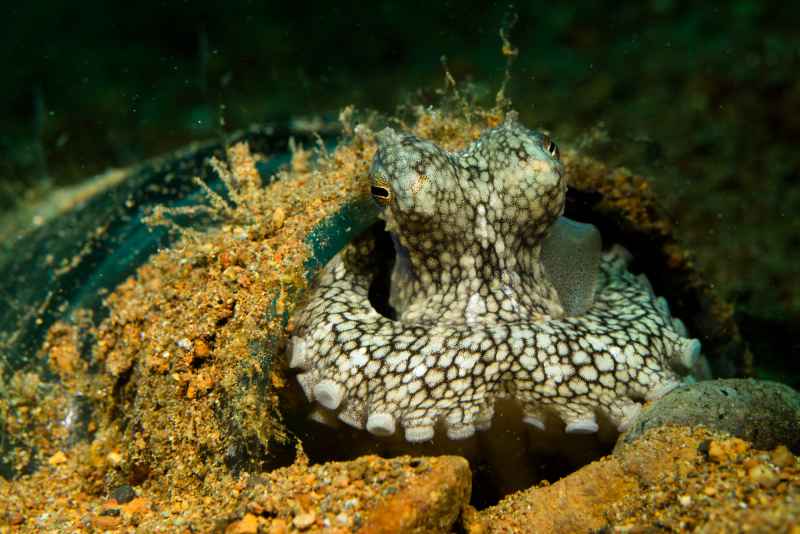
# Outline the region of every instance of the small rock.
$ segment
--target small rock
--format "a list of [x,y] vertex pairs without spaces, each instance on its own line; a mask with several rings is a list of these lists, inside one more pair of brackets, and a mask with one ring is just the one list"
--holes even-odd
[[649,429],[669,424],[695,427],[700,425],[725,432],[751,442],[756,449],[770,450],[782,443],[792,450],[800,450],[800,393],[785,385],[775,382],[751,379],[720,379],[702,381],[678,388],[645,408],[632,424],[630,429],[619,442],[631,443],[640,437]]
[[121,524],[122,520],[119,516],[114,516],[100,515],[96,516],[92,519],[92,523],[95,528],[105,530],[110,530],[118,528]]
[[725,454],[723,449],[721,445],[716,441],[712,441],[708,447],[708,455],[710,459],[718,463],[722,463],[725,459]]
[[210,348],[206,342],[202,339],[198,339],[194,345],[194,353],[196,357],[201,358],[206,358],[210,353]]
[[705,439],[707,440],[704,440],[699,444],[697,449],[700,454],[704,455],[707,459],[709,455],[709,447],[710,449],[711,440]]
[[723,463],[733,461],[739,456],[743,454],[750,448],[750,444],[736,437],[723,440],[713,440],[709,442],[707,449],[707,458],[717,463]]
[[118,504],[125,504],[131,501],[136,497],[136,493],[130,485],[125,484],[117,487],[111,492],[111,496],[115,499]]
[[780,478],[774,471],[764,464],[759,464],[749,469],[748,474],[749,478],[752,482],[756,483],[765,488],[773,488],[780,482]]
[[796,457],[789,450],[785,445],[780,445],[773,450],[771,454],[771,460],[773,464],[779,467],[789,467],[795,465],[796,461]]
[[108,506],[99,513],[99,515],[104,516],[109,516],[116,517],[120,516],[120,509],[115,507],[111,505],[104,504],[104,506]]
[[285,210],[281,207],[277,207],[273,213],[272,220],[275,229],[280,229],[284,224],[286,216]]
[[61,451],[59,451],[54,454],[48,459],[48,464],[54,466],[62,464],[67,461],[67,456]]
[[425,465],[426,471],[417,468],[415,477],[408,479],[407,484],[397,487],[398,491],[381,499],[368,515],[364,516],[360,513],[354,513],[352,527],[355,531],[362,527],[364,532],[387,532],[400,533],[423,532],[450,532],[463,507],[469,502],[471,490],[471,473],[468,462],[463,457],[449,456],[443,456],[434,458],[411,460],[419,466]]
[[311,512],[303,513],[295,516],[292,522],[294,526],[300,530],[304,530],[312,526],[316,520],[316,515],[312,510]]
[[276,519],[271,522],[268,531],[269,534],[286,534],[288,531],[288,525],[284,520],[280,519]]
[[123,511],[128,514],[139,514],[147,512],[150,508],[150,502],[148,499],[141,497],[136,497],[128,503],[122,506]]
[[25,517],[21,514],[17,512],[11,512],[7,514],[6,519],[10,526],[16,526],[21,525],[25,521]]
[[247,513],[239,520],[229,524],[225,531],[225,534],[257,534],[258,530],[258,519],[254,514]]

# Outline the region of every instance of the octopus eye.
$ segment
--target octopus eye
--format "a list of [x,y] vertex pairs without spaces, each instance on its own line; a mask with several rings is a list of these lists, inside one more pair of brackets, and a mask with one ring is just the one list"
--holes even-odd
[[546,149],[548,153],[556,159],[560,159],[560,153],[558,147],[549,137],[550,136],[545,136],[543,140],[543,145]]
[[391,197],[391,193],[389,189],[381,185],[371,185],[371,193],[373,197],[379,204],[384,205],[389,204]]

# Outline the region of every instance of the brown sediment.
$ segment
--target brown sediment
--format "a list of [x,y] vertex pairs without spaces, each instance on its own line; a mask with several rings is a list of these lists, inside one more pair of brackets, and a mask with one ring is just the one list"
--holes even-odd
[[[214,163],[228,190],[223,197],[210,192],[208,206],[156,210],[150,222],[172,226],[181,236],[173,246],[156,254],[107,297],[108,316],[94,326],[86,315],[52,326],[42,350],[60,382],[44,384],[37,374],[17,372],[0,404],[8,434],[36,449],[20,449],[16,467],[40,464],[40,469],[13,482],[0,481],[0,508],[8,511],[1,521],[27,531],[85,528],[134,530],[230,528],[234,532],[320,529],[329,518],[315,499],[335,499],[338,494],[329,486],[312,489],[322,470],[349,470],[360,464],[395,480],[413,461],[365,457],[346,464],[303,465],[272,471],[275,446],[292,449],[283,417],[303,401],[292,393],[283,354],[286,334],[282,313],[291,314],[306,283],[304,264],[310,252],[304,241],[313,228],[348,202],[368,195],[367,172],[376,147],[373,133],[385,119],[375,116],[355,128],[352,109],[342,113],[345,138],[331,153],[294,146],[291,166],[264,189],[254,167],[259,156],[238,144],[228,152],[228,165]],[[672,239],[667,221],[655,211],[655,199],[643,178],[567,151],[563,156],[574,187],[602,193],[599,211],[647,236],[655,235],[672,259],[665,269],[677,268],[681,276],[699,279]],[[408,500],[373,500],[362,516],[363,526],[389,531],[403,520],[410,530],[447,528],[470,485],[464,461],[422,459],[438,476],[418,482],[416,494],[397,488]],[[452,151],[463,147],[504,118],[503,109],[477,110],[467,114],[419,108],[403,127]],[[94,407],[81,439],[74,445],[65,419],[78,395]],[[340,491],[362,491],[359,503],[379,496],[382,486],[355,476]],[[210,214],[218,224],[204,232],[176,224],[176,215]],[[290,497],[306,507],[263,500],[257,492],[268,486],[275,495],[316,494],[309,497]],[[113,489],[131,485],[139,496],[128,503],[115,503],[108,498]],[[82,347],[78,329],[92,332],[93,345]],[[728,324],[729,316],[719,313],[709,324]]]
[[[309,253],[303,241],[313,226],[358,192],[359,179],[363,179],[371,156],[368,145],[352,143],[325,157],[317,169],[308,166],[304,151],[296,150],[292,169],[266,189],[260,187],[255,162],[246,145],[233,146],[228,155],[230,170],[218,161],[213,163],[225,181],[230,202],[212,193],[210,211],[222,221],[220,226],[208,232],[187,231],[172,248],[155,256],[106,300],[112,314],[98,326],[94,359],[104,365],[104,376],[114,384],[114,407],[127,423],[124,438],[127,469],[147,472],[147,477],[176,476],[175,485],[194,485],[211,468],[220,467],[226,457],[231,461],[231,449],[241,446],[256,447],[248,452],[263,456],[274,440],[286,441],[286,433],[279,419],[277,393],[286,382],[280,348],[284,337],[281,311],[292,311],[291,291],[305,285],[303,264]],[[177,213],[164,210],[155,214],[154,220],[165,222]]]
[[649,432],[639,440],[616,453],[584,467],[551,485],[544,485],[510,495],[497,505],[480,512],[471,511],[465,514],[465,528],[469,533],[534,532],[560,533],[597,531],[608,532],[789,532],[789,528],[800,523],[800,462],[783,445],[772,451],[754,450],[747,441],[699,428],[662,427]]
[[312,466],[299,462],[290,467],[277,470],[253,480],[251,489],[244,500],[247,515],[255,516],[266,531],[328,530],[332,532],[347,532],[357,530],[365,533],[436,532],[448,532],[469,499],[470,491],[470,471],[466,461],[459,457],[417,458],[401,457],[388,460],[373,456],[365,456],[351,462],[335,462]]
[[155,484],[146,483],[137,488],[135,496],[120,503],[112,496],[104,498],[93,497],[72,473],[82,461],[84,450],[74,455],[59,454],[59,458],[41,469],[53,487],[48,489],[47,499],[20,491],[21,487],[0,481],[0,497],[8,506],[0,517],[0,533],[12,527],[21,531],[73,532],[78,529],[118,530],[122,532],[185,531],[254,532],[351,532],[357,530],[365,533],[448,532],[469,500],[470,490],[470,469],[465,459],[458,457],[419,458],[403,457],[388,459],[368,455],[349,462],[334,462],[310,466],[300,450],[294,465],[264,473],[244,473],[234,478],[222,478],[209,484],[206,492],[172,490],[168,495]]

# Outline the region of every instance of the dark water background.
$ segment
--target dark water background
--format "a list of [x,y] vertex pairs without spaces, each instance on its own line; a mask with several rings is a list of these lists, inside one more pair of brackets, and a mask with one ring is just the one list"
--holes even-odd
[[[73,184],[111,167],[126,166],[194,141],[209,139],[254,123],[302,117],[334,117],[345,104],[388,111],[405,102],[434,102],[435,90],[443,86],[442,54],[455,80],[474,83],[490,104],[506,69],[497,31],[517,18],[509,36],[519,51],[508,93],[528,125],[549,130],[559,142],[581,147],[607,162],[625,165],[652,178],[685,243],[696,252],[699,266],[736,307],[737,318],[755,353],[759,373],[797,386],[800,381],[800,287],[798,283],[800,183],[800,9],[787,2],[740,1],[704,4],[678,1],[537,3],[402,2],[339,2],[323,5],[306,2],[210,2],[115,3],[91,0],[80,2],[30,2],[4,6],[1,27],[3,86],[0,113],[0,210],[7,212],[46,197],[51,188]],[[0,229],[8,248],[18,238]]]

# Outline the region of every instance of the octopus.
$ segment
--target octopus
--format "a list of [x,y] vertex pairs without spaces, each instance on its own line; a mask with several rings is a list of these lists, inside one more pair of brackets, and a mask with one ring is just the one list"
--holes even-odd
[[289,367],[300,369],[297,379],[308,399],[348,424],[379,436],[394,435],[401,426],[407,442],[432,441],[438,427],[452,440],[464,439],[490,427],[499,398],[518,402],[524,422],[542,429],[556,416],[568,433],[596,433],[599,421],[608,420],[622,432],[631,425],[645,401],[658,398],[691,378],[690,370],[700,355],[700,341],[690,338],[682,321],[672,317],[665,299],[656,296],[647,277],[629,272],[631,255],[619,245],[603,250],[597,228],[562,217],[568,187],[558,148],[548,136],[525,128],[512,112],[500,126],[486,130],[464,150],[451,153],[426,140],[387,128],[376,134],[378,148],[370,171],[371,189],[395,248],[388,299],[394,314],[380,313],[370,299],[370,288],[376,276],[375,238],[366,235],[351,242],[322,269],[294,321],[288,349]]

